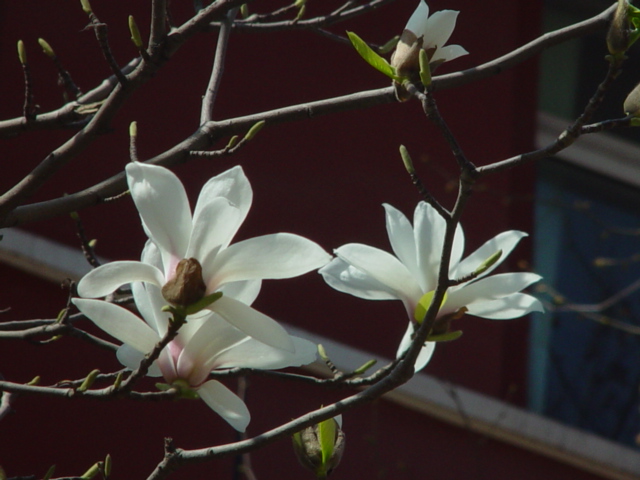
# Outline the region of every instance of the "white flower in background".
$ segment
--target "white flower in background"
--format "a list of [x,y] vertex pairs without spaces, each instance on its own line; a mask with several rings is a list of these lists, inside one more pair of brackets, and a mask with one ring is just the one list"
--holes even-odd
[[[387,232],[395,256],[382,250],[362,244],[347,244],[335,250],[336,258],[320,270],[326,282],[335,289],[361,298],[373,300],[402,300],[411,321],[399,347],[397,355],[401,355],[410,345],[416,321],[421,321],[424,308],[418,304],[424,295],[433,295],[437,282],[446,225],[444,220],[432,206],[420,201],[415,210],[413,227],[403,214],[392,206],[385,204]],[[476,278],[449,288],[438,315],[439,319],[462,313],[490,319],[509,319],[544,310],[539,300],[520,291],[542,277],[532,273],[504,273],[487,277],[508,255],[527,233],[516,231],[506,231],[491,239],[469,256],[463,259],[464,237],[462,228],[458,225],[453,244],[449,273],[451,279],[461,279],[474,272],[488,259],[498,251],[502,252],[500,258]],[[415,371],[419,370],[427,364],[433,352],[435,342],[426,342],[415,364]]]
[[408,76],[419,71],[419,52],[421,48],[427,52],[432,71],[441,64],[469,53],[464,48],[458,45],[445,45],[449,39],[455,27],[458,11],[448,10],[437,11],[429,17],[429,6],[422,0],[410,18],[401,36],[395,51],[391,59],[391,65],[396,68],[396,73],[401,76]]
[[268,345],[294,352],[294,346],[289,336],[277,322],[249,306],[259,294],[262,279],[277,279],[294,277],[318,268],[327,263],[331,258],[319,245],[303,237],[287,233],[272,234],[248,239],[229,245],[247,214],[252,202],[252,189],[241,167],[235,167],[209,180],[203,187],[192,215],[186,193],[180,180],[170,171],[162,167],[134,162],[127,165],[126,173],[130,191],[149,239],[141,261],[119,261],[106,264],[90,272],[78,283],[78,295],[87,298],[97,298],[106,296],[124,284],[135,282],[147,282],[161,287],[166,300],[177,305],[188,305],[213,292],[222,292],[223,296],[206,308],[216,313],[241,331]]
[[[163,376],[167,383],[184,391],[195,391],[208,406],[221,416],[236,430],[244,431],[251,418],[245,403],[219,381],[207,379],[212,370],[238,367],[264,369],[276,369],[307,364],[315,361],[317,348],[312,342],[295,337],[289,337],[295,349],[293,353],[268,346],[246,335],[215,314],[206,311],[202,314],[187,317],[187,321],[179,330],[177,335],[162,351],[149,372],[150,376]],[[117,351],[118,358],[123,365],[133,370],[137,368],[145,354],[149,353],[166,333],[171,315],[160,310],[166,304],[158,287],[137,282],[132,285],[134,299],[144,321],[130,311],[111,303],[99,300],[74,298],[73,302],[83,314],[89,318],[100,328],[123,343]]]

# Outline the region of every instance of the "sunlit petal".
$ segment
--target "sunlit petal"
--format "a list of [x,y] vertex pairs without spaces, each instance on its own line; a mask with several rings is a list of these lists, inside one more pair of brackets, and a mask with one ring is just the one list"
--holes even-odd
[[459,263],[452,273],[453,278],[461,278],[473,272],[486,260],[499,250],[502,250],[502,254],[499,260],[491,267],[480,276],[486,276],[501,264],[506,259],[522,238],[528,236],[524,232],[512,230],[503,232],[485,243],[478,249]]
[[447,305],[455,309],[465,306],[468,307],[476,301],[482,301],[495,299],[513,294],[518,292],[541,279],[539,275],[532,273],[524,272],[522,273],[508,273],[491,276],[466,285],[459,289],[450,291],[447,300]]
[[229,349],[217,357],[217,368],[226,368],[239,367],[261,369],[279,369],[291,366],[300,366],[309,364],[316,360],[317,354],[317,345],[307,340],[296,337],[291,337],[295,348],[295,352],[289,352],[279,349],[275,349],[253,339],[247,336],[247,340]]
[[133,200],[151,239],[160,248],[165,266],[170,263],[168,256],[183,258],[188,245],[191,228],[191,213],[187,196],[182,183],[172,172],[165,168],[133,161],[126,166],[127,179]]
[[427,49],[435,47],[440,48],[444,46],[449,39],[454,29],[459,12],[452,10],[443,10],[434,13],[429,17],[424,28],[425,28],[425,42],[422,48]]
[[230,203],[226,198],[219,197],[213,199],[204,206],[196,211],[193,221],[193,229],[191,233],[191,239],[186,253],[184,258],[196,258],[203,264],[207,261],[207,257],[210,252],[216,252],[221,248],[225,248],[237,231],[243,219],[241,211]]
[[469,52],[459,45],[448,45],[437,49],[432,58],[431,57],[431,62],[435,62],[442,61],[447,62],[468,54]]
[[253,303],[257,297],[261,289],[262,281],[260,280],[250,280],[246,281],[242,281],[226,283],[220,287],[218,291],[222,292],[226,296],[230,297],[249,305]]
[[214,380],[210,380],[199,387],[197,391],[199,396],[207,405],[224,419],[237,431],[244,432],[250,421],[250,413],[244,402],[230,390],[219,382]]
[[111,293],[121,286],[131,282],[147,282],[161,286],[164,284],[164,277],[161,271],[154,267],[144,263],[132,261],[118,261],[103,265],[91,271],[80,280],[77,287],[79,296],[87,298],[94,298],[103,297]]
[[221,316],[239,330],[261,342],[273,347],[282,349],[290,352],[294,352],[295,348],[291,339],[282,326],[274,320],[243,303],[229,297],[223,296],[211,305],[210,309]]
[[468,314],[480,317],[497,320],[517,318],[533,312],[544,312],[544,308],[541,302],[533,296],[522,293],[516,293],[495,300],[475,303],[469,306]]
[[[414,371],[418,372],[424,368],[429,362],[435,349],[435,342],[425,342],[414,364]],[[413,340],[414,328],[414,324],[410,322],[401,341],[396,354],[396,358],[398,358],[410,347]]]
[[100,300],[84,299],[74,298],[72,301],[80,311],[101,329],[113,337],[143,353],[147,353],[151,351],[159,340],[159,336],[152,328],[131,312],[119,306]]
[[383,204],[386,214],[386,224],[388,236],[394,253],[398,258],[411,272],[415,278],[420,278],[417,262],[416,246],[414,237],[413,228],[407,218],[398,210],[387,204]]
[[417,252],[418,268],[422,277],[418,280],[423,293],[435,289],[442,251],[446,226],[445,220],[439,215],[435,209],[425,202],[420,202],[416,208],[414,216],[414,229],[415,241],[417,248]]
[[425,35],[425,31],[426,24],[429,14],[429,8],[425,0],[421,0],[417,8],[416,8],[411,16],[408,21],[405,28],[414,33],[418,37]]
[[[122,365],[131,370],[137,369],[144,358],[145,354],[135,349],[127,344],[122,344],[116,352],[116,356]],[[147,375],[153,377],[159,377],[163,375],[155,361],[149,368]]]
[[328,284],[336,290],[356,296],[360,298],[372,300],[386,300],[401,299],[396,291],[353,266],[339,258],[336,258],[327,265],[319,270],[325,281]]

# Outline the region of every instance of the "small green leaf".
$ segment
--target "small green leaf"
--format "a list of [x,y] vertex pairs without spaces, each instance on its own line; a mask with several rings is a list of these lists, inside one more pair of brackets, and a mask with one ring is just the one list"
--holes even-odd
[[253,139],[257,134],[264,126],[266,122],[267,121],[261,120],[253,125],[246,134],[244,138],[245,141],[249,141]]
[[89,468],[84,474],[80,476],[81,479],[86,480],[90,480],[96,476],[99,473],[100,469],[100,463],[102,462],[97,462]]
[[131,35],[131,39],[137,48],[142,48],[143,44],[140,32],[133,16],[131,14],[128,18],[128,23]]
[[215,292],[211,294],[204,297],[198,301],[192,304],[187,306],[185,309],[186,314],[189,315],[197,313],[205,308],[206,308],[219,299],[223,296],[223,292]]
[[134,138],[137,137],[138,132],[137,125],[137,121],[133,121],[130,123],[129,130],[129,136]]
[[42,480],[50,480],[53,475],[55,471],[56,465],[52,465],[47,471]]
[[383,58],[375,52],[356,34],[352,32],[346,32],[353,46],[363,59],[373,67],[390,78],[397,81],[401,81],[401,78],[396,75],[393,67]]
[[88,390],[92,385],[95,381],[100,372],[101,371],[97,369],[93,369],[87,376],[84,380],[82,384],[77,389],[78,392],[84,392]]
[[481,275],[494,265],[501,258],[503,251],[500,249],[493,254],[489,257],[479,266],[476,269],[473,273],[474,277]]
[[446,342],[455,340],[462,336],[463,332],[459,329],[458,331],[448,332],[441,334],[434,335],[430,335],[427,339],[427,341],[438,342]]
[[399,150],[405,167],[408,173],[411,175],[415,174],[415,171],[412,160],[410,156],[408,151],[404,145],[400,145]]
[[47,41],[42,38],[38,38],[38,42],[41,47],[43,51],[47,56],[51,58],[55,58],[56,57],[55,53],[50,45]]
[[353,371],[354,376],[355,375],[360,375],[366,372],[366,371],[377,363],[377,360],[373,359],[372,359]]
[[[422,296],[417,305],[414,312],[414,318],[420,325],[424,319],[429,308],[434,298],[435,290],[426,293]],[[446,291],[439,308],[441,308],[444,303],[445,305],[448,296]]]
[[112,459],[110,455],[111,454],[107,454],[104,461],[103,469],[104,475],[106,478],[110,477],[112,468]]
[[234,135],[229,141],[225,149],[230,149],[232,148],[238,143],[239,137],[238,135]]
[[23,40],[19,40],[17,43],[17,48],[18,52],[19,60],[22,65],[25,65],[27,62],[26,49]]
[[419,55],[420,77],[422,84],[426,87],[430,86],[431,82],[431,72],[428,55],[425,50],[421,49],[420,48]]
[[90,4],[89,0],[80,0],[82,8],[85,13],[90,14],[92,13],[92,8]]

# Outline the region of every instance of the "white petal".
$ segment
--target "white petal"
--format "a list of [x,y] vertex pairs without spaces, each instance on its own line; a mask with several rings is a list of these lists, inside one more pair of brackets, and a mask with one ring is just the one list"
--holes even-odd
[[148,282],[160,286],[164,285],[164,277],[161,271],[154,267],[144,263],[133,261],[120,261],[109,263],[101,266],[91,271],[81,279],[77,286],[78,294],[82,297],[92,298],[103,297],[111,293],[121,286],[133,282]]
[[338,248],[335,252],[338,257],[383,285],[397,298],[408,304],[415,304],[423,294],[416,280],[404,264],[394,256],[382,250],[362,244],[348,244]]
[[[414,372],[418,372],[424,368],[427,365],[431,358],[435,349],[435,342],[425,342],[418,356],[414,365]],[[412,342],[412,338],[414,331],[414,324],[410,322],[398,348],[396,358],[399,358],[410,346]]]
[[468,314],[480,317],[499,320],[517,318],[533,312],[544,312],[544,308],[539,300],[532,296],[522,293],[517,293],[495,300],[475,303],[469,306]]
[[417,249],[418,266],[421,276],[418,280],[422,291],[427,292],[435,289],[437,280],[446,226],[445,220],[439,215],[435,209],[425,202],[420,202],[417,206],[414,215],[414,232]]
[[319,270],[326,283],[336,290],[353,295],[360,298],[371,300],[401,300],[395,291],[358,269],[350,265],[340,258],[336,258],[327,265]]
[[539,275],[526,272],[521,273],[512,273],[500,274],[479,280],[455,290],[451,290],[447,299],[446,308],[456,310],[462,306],[470,307],[474,302],[481,301],[491,300],[507,296],[518,292],[541,279]]
[[169,256],[182,260],[187,249],[191,230],[191,213],[187,196],[183,186],[179,179],[170,171],[166,168],[137,162],[128,163],[126,168],[127,178],[131,194],[150,238],[159,248],[163,256],[165,270],[171,263]]
[[279,348],[290,352],[294,352],[295,348],[291,339],[282,326],[274,320],[243,303],[229,297],[223,296],[211,305],[210,309],[222,317],[238,329],[257,340],[275,348]]
[[458,223],[454,237],[451,255],[450,264],[450,271],[453,271],[460,261],[462,257],[464,250],[465,240],[464,233],[462,227],[460,223]]
[[444,46],[449,39],[455,27],[457,17],[459,13],[458,11],[448,10],[442,10],[435,13],[429,17],[424,28],[424,39],[423,48],[427,49],[435,47],[440,48]]
[[[331,260],[331,256],[322,249],[318,244],[298,235],[286,233],[280,233],[248,239],[232,245],[218,254],[213,264],[206,267],[205,275],[208,291],[215,291],[219,285],[229,282],[258,279],[278,279],[295,277],[321,267]],[[212,273],[212,277],[207,276]]]
[[414,11],[407,23],[405,29],[407,29],[414,33],[418,37],[425,34],[423,31],[427,21],[429,13],[429,8],[425,0],[420,0],[418,7]]
[[129,345],[133,348],[143,353],[149,353],[160,339],[157,333],[143,321],[131,312],[119,306],[100,300],[96,300],[73,298],[72,302],[77,306],[79,310],[101,329],[118,340]]
[[437,49],[432,58],[431,57],[431,62],[441,61],[445,62],[453,60],[461,56],[467,55],[469,52],[459,45],[448,45]]
[[149,239],[145,244],[145,245],[141,254],[141,261],[150,265],[154,266],[162,271],[164,270],[162,258],[160,251],[156,245]]
[[294,353],[284,351],[280,349],[275,349],[248,337],[247,341],[232,347],[217,357],[217,368],[228,368],[237,367],[261,369],[265,370],[280,369],[288,367],[293,367],[310,364],[317,359],[317,348],[316,344],[304,339],[291,336],[296,350]]
[[[133,348],[127,344],[122,344],[116,352],[116,355],[121,364],[130,370],[134,370],[138,368],[145,355],[145,354]],[[163,375],[156,363],[155,361],[150,367],[146,376],[155,377],[159,377]]]
[[[239,210],[240,214],[238,226],[243,222],[251,206],[253,193],[249,182],[243,170],[239,165],[210,179],[203,187],[200,193],[194,213],[194,218],[198,217],[201,209],[205,208],[209,202],[221,197],[227,199],[231,204]],[[226,248],[232,239],[236,232],[228,230],[228,238],[222,248]]]
[[163,312],[162,309],[167,303],[162,296],[160,288],[154,285],[148,283],[144,284],[140,282],[136,282],[132,284],[132,291],[135,304],[144,320],[161,336],[165,334],[168,328],[168,324],[171,314],[167,312]]
[[226,247],[237,231],[243,219],[241,211],[235,207],[225,198],[218,197],[213,199],[204,206],[198,209],[193,219],[193,226],[189,246],[184,258],[196,258],[202,263],[206,261],[209,254],[215,255],[219,249]]
[[417,256],[413,228],[407,218],[398,210],[387,204],[382,204],[386,212],[386,224],[388,236],[394,253],[397,257],[412,273],[415,278],[419,278]]
[[488,275],[504,261],[522,238],[527,237],[526,233],[519,231],[505,231],[488,241],[473,253],[460,262],[452,274],[452,278],[460,278],[473,272],[486,260],[497,251],[502,250],[502,254],[499,260],[491,267],[480,276],[481,277]]
[[219,382],[214,380],[210,380],[199,387],[197,391],[199,396],[207,405],[224,419],[237,431],[244,432],[250,421],[250,413],[244,402],[230,390]]
[[249,305],[253,303],[257,297],[261,289],[262,281],[260,280],[250,280],[246,281],[242,281],[226,283],[219,288],[219,291],[223,293],[223,295],[230,297]]

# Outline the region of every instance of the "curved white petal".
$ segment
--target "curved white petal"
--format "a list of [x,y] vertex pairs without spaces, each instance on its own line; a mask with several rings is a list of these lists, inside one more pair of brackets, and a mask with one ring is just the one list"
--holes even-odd
[[459,222],[456,227],[452,248],[450,263],[450,272],[453,271],[460,261],[462,257],[464,250],[465,240],[464,233],[462,227]]
[[[138,368],[145,355],[145,354],[135,349],[127,344],[122,344],[116,352],[116,355],[121,364],[130,370],[134,370]],[[163,375],[155,361],[150,367],[147,373],[147,376],[154,377],[159,377]]]
[[427,49],[435,47],[440,48],[444,46],[449,39],[454,29],[459,12],[452,10],[442,10],[434,13],[429,17],[424,28],[424,39],[423,48]]
[[274,320],[243,303],[229,297],[222,296],[221,298],[212,304],[209,308],[241,331],[257,340],[275,348],[279,348],[291,352],[295,351],[294,345],[290,337],[281,325]]
[[[418,372],[424,368],[427,365],[431,358],[435,349],[435,342],[425,342],[418,356],[414,365],[414,372]],[[412,342],[412,338],[414,331],[414,324],[410,322],[398,348],[395,358],[399,358],[410,346]]]
[[389,240],[393,251],[396,256],[411,272],[415,278],[419,278],[417,259],[416,247],[413,228],[409,221],[403,213],[388,204],[383,204],[386,215],[386,226]]
[[431,62],[436,62],[441,61],[445,62],[453,60],[461,56],[467,55],[469,52],[459,45],[448,45],[437,49],[432,58],[431,57]]
[[202,385],[197,390],[198,394],[203,401],[233,427],[236,431],[244,432],[250,421],[250,413],[244,402],[230,390],[219,382],[214,380],[210,380]]
[[113,337],[143,353],[149,353],[160,339],[157,333],[143,321],[138,317],[129,311],[119,306],[100,300],[84,299],[74,298],[72,301],[82,313],[101,329]]
[[416,207],[414,215],[414,232],[417,249],[418,268],[421,275],[419,282],[422,291],[427,292],[435,289],[438,274],[446,227],[446,222],[431,205],[421,201]]
[[164,284],[164,277],[161,271],[154,267],[144,263],[133,261],[118,261],[103,265],[91,271],[80,280],[77,287],[79,296],[87,298],[94,298],[103,297],[111,293],[124,284],[135,282],[147,282],[161,286]]
[[160,337],[166,333],[171,315],[169,312],[163,312],[162,309],[168,303],[162,296],[161,290],[158,286],[147,283],[136,282],[132,284],[132,291],[135,303],[144,320],[157,332]]
[[295,347],[295,352],[288,352],[270,347],[249,337],[246,342],[241,343],[220,354],[217,359],[217,368],[230,368],[237,367],[261,369],[265,370],[270,369],[280,369],[288,367],[295,367],[309,364],[316,360],[317,356],[317,345],[305,339],[291,336]]
[[461,278],[473,272],[486,260],[498,251],[502,249],[502,254],[499,260],[479,277],[483,277],[489,274],[503,262],[517,245],[521,239],[529,235],[524,232],[512,230],[503,232],[499,234],[484,244],[474,252],[459,263],[452,275],[455,278]]
[[516,293],[505,297],[490,301],[474,303],[469,306],[467,314],[485,318],[499,320],[517,318],[533,312],[544,312],[544,308],[539,300],[530,295],[522,293]]
[[160,251],[156,245],[149,239],[145,244],[145,245],[141,254],[141,261],[150,265],[154,266],[160,270],[160,271],[164,271],[164,268],[162,258]]
[[336,258],[319,270],[326,283],[333,288],[339,291],[353,295],[360,298],[371,300],[403,300],[398,295],[396,291],[365,273],[350,265],[340,258]]
[[447,309],[453,308],[455,310],[465,306],[469,308],[474,302],[492,300],[511,295],[518,292],[541,279],[539,275],[532,273],[524,272],[522,273],[512,273],[500,274],[485,278],[464,286],[456,290],[451,290],[447,298],[446,305]]
[[188,246],[191,229],[191,212],[187,196],[183,186],[179,179],[170,171],[163,167],[135,162],[131,162],[126,167],[127,179],[131,193],[133,199],[150,238],[160,248],[166,270],[176,259],[183,259]]
[[197,210],[194,216],[190,242],[184,258],[196,258],[202,263],[206,262],[207,256],[211,253],[215,254],[220,248],[225,248],[237,231],[243,220],[243,216],[240,210],[232,205],[227,198],[218,197],[213,199]]
[[223,295],[230,297],[249,305],[253,303],[257,297],[261,289],[262,281],[260,280],[249,280],[245,281],[242,281],[226,283],[219,288],[219,291],[223,293]]
[[226,242],[222,244],[222,248],[226,248],[235,234],[240,224],[244,221],[252,203],[253,193],[249,182],[243,170],[240,166],[236,166],[210,179],[202,188],[194,212],[194,219],[200,215],[200,210],[207,206],[213,200],[220,197],[227,199],[231,204],[239,210],[240,214],[240,219],[235,231],[227,230],[228,237]]
[[252,238],[236,243],[219,253],[213,265],[207,268],[214,273],[213,278],[204,277],[209,291],[215,291],[218,285],[229,282],[258,279],[278,279],[295,277],[321,267],[331,260],[331,256],[316,243],[297,235],[286,233],[279,233]]
[[348,244],[338,248],[335,252],[338,257],[387,287],[389,291],[393,292],[394,296],[406,303],[416,303],[422,295],[418,282],[404,264],[394,256],[382,250],[370,246],[359,244]]
[[429,8],[425,0],[420,0],[418,7],[414,11],[407,23],[405,29],[409,30],[414,33],[418,37],[424,34],[424,28],[426,24],[429,14]]

